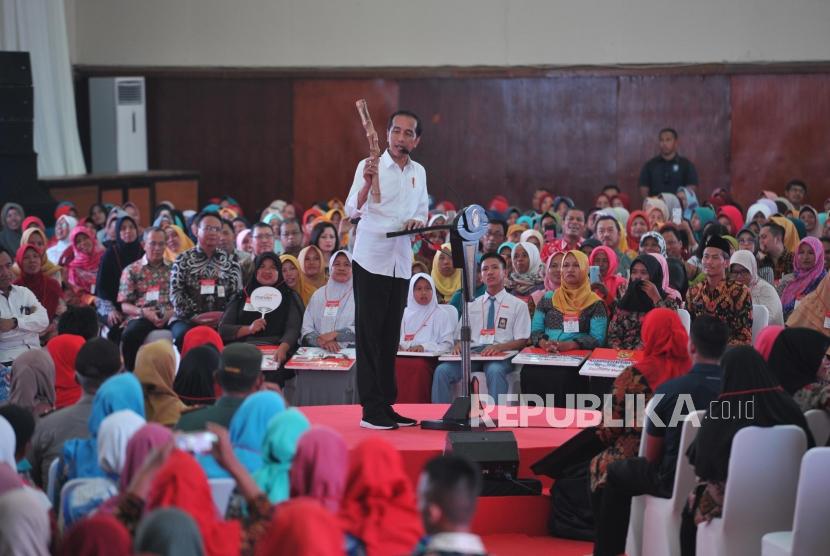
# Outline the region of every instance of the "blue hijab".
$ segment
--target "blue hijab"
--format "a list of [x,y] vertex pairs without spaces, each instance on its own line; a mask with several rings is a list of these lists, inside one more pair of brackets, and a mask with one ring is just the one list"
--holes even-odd
[[[237,457],[249,472],[254,473],[263,466],[262,448],[270,420],[285,410],[285,402],[282,396],[274,392],[268,391],[261,391],[248,396],[235,413],[230,423],[229,432],[230,440]],[[197,458],[209,478],[229,477],[228,473],[221,467],[211,455],[204,455]]]
[[300,410],[292,407],[273,418],[269,423],[263,443],[263,466],[253,475],[257,485],[265,492],[272,503],[277,503],[288,499],[290,491],[290,481],[289,472],[296,452],[298,440],[310,427],[310,423]]
[[66,480],[90,477],[106,477],[105,472],[99,468],[97,453],[97,434],[103,420],[109,415],[117,411],[128,409],[143,417],[145,416],[143,391],[138,379],[131,373],[121,373],[107,379],[100,387],[96,393],[93,401],[91,413],[88,422],[89,438],[83,439],[77,438],[66,441],[63,448],[61,476]]

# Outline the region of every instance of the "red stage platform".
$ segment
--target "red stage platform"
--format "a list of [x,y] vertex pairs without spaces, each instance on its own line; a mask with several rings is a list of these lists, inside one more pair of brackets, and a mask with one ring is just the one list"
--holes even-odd
[[[546,525],[550,504],[547,493],[552,481],[545,477],[536,477],[543,482],[545,495],[540,496],[480,497],[473,530],[484,537],[490,552],[501,556],[552,553],[567,555],[581,555],[591,552],[592,544],[548,537]],[[306,406],[300,408],[312,424],[328,426],[342,434],[351,451],[363,439],[378,435],[391,443],[402,455],[406,471],[415,485],[423,467],[428,460],[444,451],[447,432],[424,430],[419,427],[410,427],[389,431],[376,431],[360,428],[361,408],[358,404],[338,406]],[[492,430],[511,430],[516,437],[520,457],[519,478],[535,477],[529,466],[580,431],[578,419],[585,419],[594,412],[550,408],[545,410],[545,414],[528,416],[523,421],[527,426],[507,426]],[[403,415],[420,420],[439,419],[449,406],[444,404],[397,404],[394,409]],[[519,411],[529,411],[526,407],[500,408],[502,415],[501,424],[520,420]],[[557,427],[549,426],[552,421]]]

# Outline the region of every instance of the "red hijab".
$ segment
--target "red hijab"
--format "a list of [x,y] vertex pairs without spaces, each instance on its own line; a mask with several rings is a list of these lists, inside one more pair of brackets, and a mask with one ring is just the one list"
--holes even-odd
[[240,554],[241,523],[233,520],[224,521],[217,514],[207,477],[202,467],[191,455],[179,450],[174,450],[159,471],[154,479],[148,495],[145,512],[148,513],[158,508],[175,507],[190,515],[198,526],[203,540],[207,556],[231,556]]
[[82,389],[75,378],[75,363],[78,352],[85,343],[85,339],[81,336],[72,334],[62,334],[53,338],[47,343],[46,348],[55,363],[55,408],[59,409],[72,405],[78,401],[82,394]]
[[95,514],[75,523],[64,537],[61,545],[60,556],[96,556],[102,554],[114,556],[130,556],[132,552],[132,542],[129,532],[119,520],[110,515]]
[[35,216],[27,216],[23,221],[21,225],[21,231],[25,231],[32,224],[34,224],[45,233],[46,228],[43,222],[39,217]]
[[423,530],[411,481],[405,474],[400,453],[386,441],[377,437],[370,437],[359,444],[351,455],[344,497],[341,505],[340,518],[344,530],[364,542],[369,555],[410,554],[422,535]]
[[732,229],[730,235],[736,237],[738,233],[743,227],[743,219],[740,211],[735,207],[731,205],[723,205],[718,211],[718,217],[725,216],[729,219]]
[[182,359],[192,348],[207,344],[213,345],[221,353],[224,348],[224,344],[219,334],[213,328],[202,325],[191,329],[184,335],[181,355]]
[[645,211],[638,210],[633,212],[632,211],[626,224],[626,237],[629,249],[636,253],[639,252],[639,238],[633,237],[632,230],[632,224],[636,218],[642,218],[645,222],[647,227],[647,231],[650,229],[648,217]]
[[644,358],[634,365],[645,377],[651,390],[655,391],[661,384],[673,378],[686,374],[690,369],[692,364],[688,351],[688,335],[680,319],[675,311],[664,308],[655,308],[647,313],[643,320],[641,328],[641,335],[644,348]]
[[611,206],[613,206],[613,200],[618,199],[622,202],[623,206],[626,210],[630,210],[630,197],[627,193],[622,192],[610,197]]
[[[68,268],[67,281],[74,286],[91,293],[91,288],[96,282],[103,251],[98,245],[96,235],[83,225],[78,225],[70,232],[70,247],[64,253],[60,263]],[[75,241],[80,234],[89,238],[92,243],[92,252],[88,254],[81,252],[76,246]]]
[[23,271],[23,261],[26,250],[34,250],[38,255],[41,260],[43,256],[43,251],[34,245],[28,244],[24,244],[19,247],[15,256],[15,260],[21,272],[20,276],[15,280],[14,284],[26,287],[33,292],[36,297],[46,310],[50,323],[54,317],[62,296],[61,286],[55,279],[46,277],[41,271],[34,274],[28,274]]
[[618,289],[620,285],[625,284],[625,279],[615,274],[619,265],[618,259],[614,251],[610,248],[606,246],[597,246],[592,252],[589,258],[589,265],[595,265],[595,259],[597,254],[601,252],[605,254],[609,262],[608,270],[604,275],[599,276],[608,291],[608,293],[603,300],[609,307],[616,298]]
[[[279,505],[268,529],[257,543],[255,551],[255,556],[316,556],[320,555],[333,556],[344,554],[344,533],[336,517],[328,511],[315,499],[302,497],[289,500]],[[399,552],[402,554],[411,552],[411,550]]]
[[776,325],[769,325],[760,332],[755,340],[755,349],[761,354],[765,361],[768,361],[773,347],[778,337],[785,328],[784,326]]

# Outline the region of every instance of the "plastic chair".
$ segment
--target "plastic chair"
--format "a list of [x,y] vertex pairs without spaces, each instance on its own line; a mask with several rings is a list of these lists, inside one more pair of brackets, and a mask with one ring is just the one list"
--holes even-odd
[[[640,556],[642,549],[642,543],[643,521],[645,505],[643,496],[637,496],[632,498],[632,500],[626,544],[626,552],[627,556]],[[642,429],[638,453],[639,457],[645,457],[646,438],[647,436],[645,422]],[[650,413],[658,403],[652,397],[647,404],[645,410],[646,414]]]
[[805,412],[805,418],[809,428],[814,438],[816,446],[822,447],[827,445],[830,435],[830,413],[821,409],[813,409]]
[[802,459],[792,531],[784,531],[764,534],[762,541],[762,556],[809,556],[827,553],[830,548],[830,530],[826,523],[826,517],[830,511],[830,448],[815,448],[808,451]]
[[53,505],[57,504],[56,493],[56,489],[58,476],[59,458],[52,459],[52,461],[48,469],[46,491],[47,496],[49,500]]
[[236,486],[235,481],[231,478],[213,478],[208,480],[211,490],[212,497],[218,513],[223,518],[226,514],[231,496]]
[[753,315],[752,334],[753,346],[757,336],[769,323],[769,311],[766,306],[753,304],[752,307]]
[[58,525],[61,531],[65,531],[75,523],[92,514],[100,505],[113,496],[118,494],[118,485],[107,478],[97,477],[93,478],[84,478],[72,479],[65,483],[61,490],[58,518]]
[[749,427],[740,430],[733,439],[722,516],[697,527],[697,554],[703,556],[757,556],[761,551],[761,539],[766,533],[784,530],[792,525],[800,464],[806,448],[806,435],[802,429],[794,425],[782,425],[769,428]]
[[691,317],[689,312],[685,309],[677,309],[677,313],[688,335],[690,330],[691,322]]

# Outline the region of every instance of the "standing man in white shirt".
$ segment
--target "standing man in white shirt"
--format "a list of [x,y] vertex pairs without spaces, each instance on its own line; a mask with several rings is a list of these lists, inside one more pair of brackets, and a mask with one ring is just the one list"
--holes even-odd
[[9,367],[16,357],[30,349],[36,349],[40,347],[39,335],[49,326],[49,319],[46,311],[32,291],[25,287],[11,284],[15,278],[12,270],[13,258],[5,249],[0,248],[0,365]]
[[[414,113],[399,110],[390,117],[387,129],[388,148],[379,159],[365,159],[358,164],[345,207],[349,219],[360,218],[356,233],[353,258],[353,274],[356,330],[357,382],[363,413],[360,427],[383,430],[415,425],[415,420],[397,414],[392,407],[396,400],[395,359],[399,342],[401,321],[405,307],[413,255],[409,236],[387,238],[386,233],[406,229],[412,229],[424,226],[428,217],[428,200],[426,174],[423,167],[408,156],[419,144],[422,131],[420,120]],[[374,175],[379,177],[380,201],[376,201],[369,193]]]
[[[505,291],[504,286],[506,263],[499,254],[493,252],[484,254],[481,260],[481,276],[486,288],[485,293],[468,304],[471,339],[473,351],[485,355],[492,355],[503,351],[520,350],[527,346],[531,330],[531,321],[526,303]],[[472,361],[472,372],[485,371],[488,393],[498,402],[500,395],[507,394],[508,386],[506,376],[514,370],[510,359],[490,361]],[[442,362],[435,370],[432,389],[432,403],[452,403],[452,386],[462,379],[461,362]],[[456,343],[452,354],[458,355],[460,351],[460,341]],[[460,339],[461,327],[460,321],[456,330],[456,339]]]

